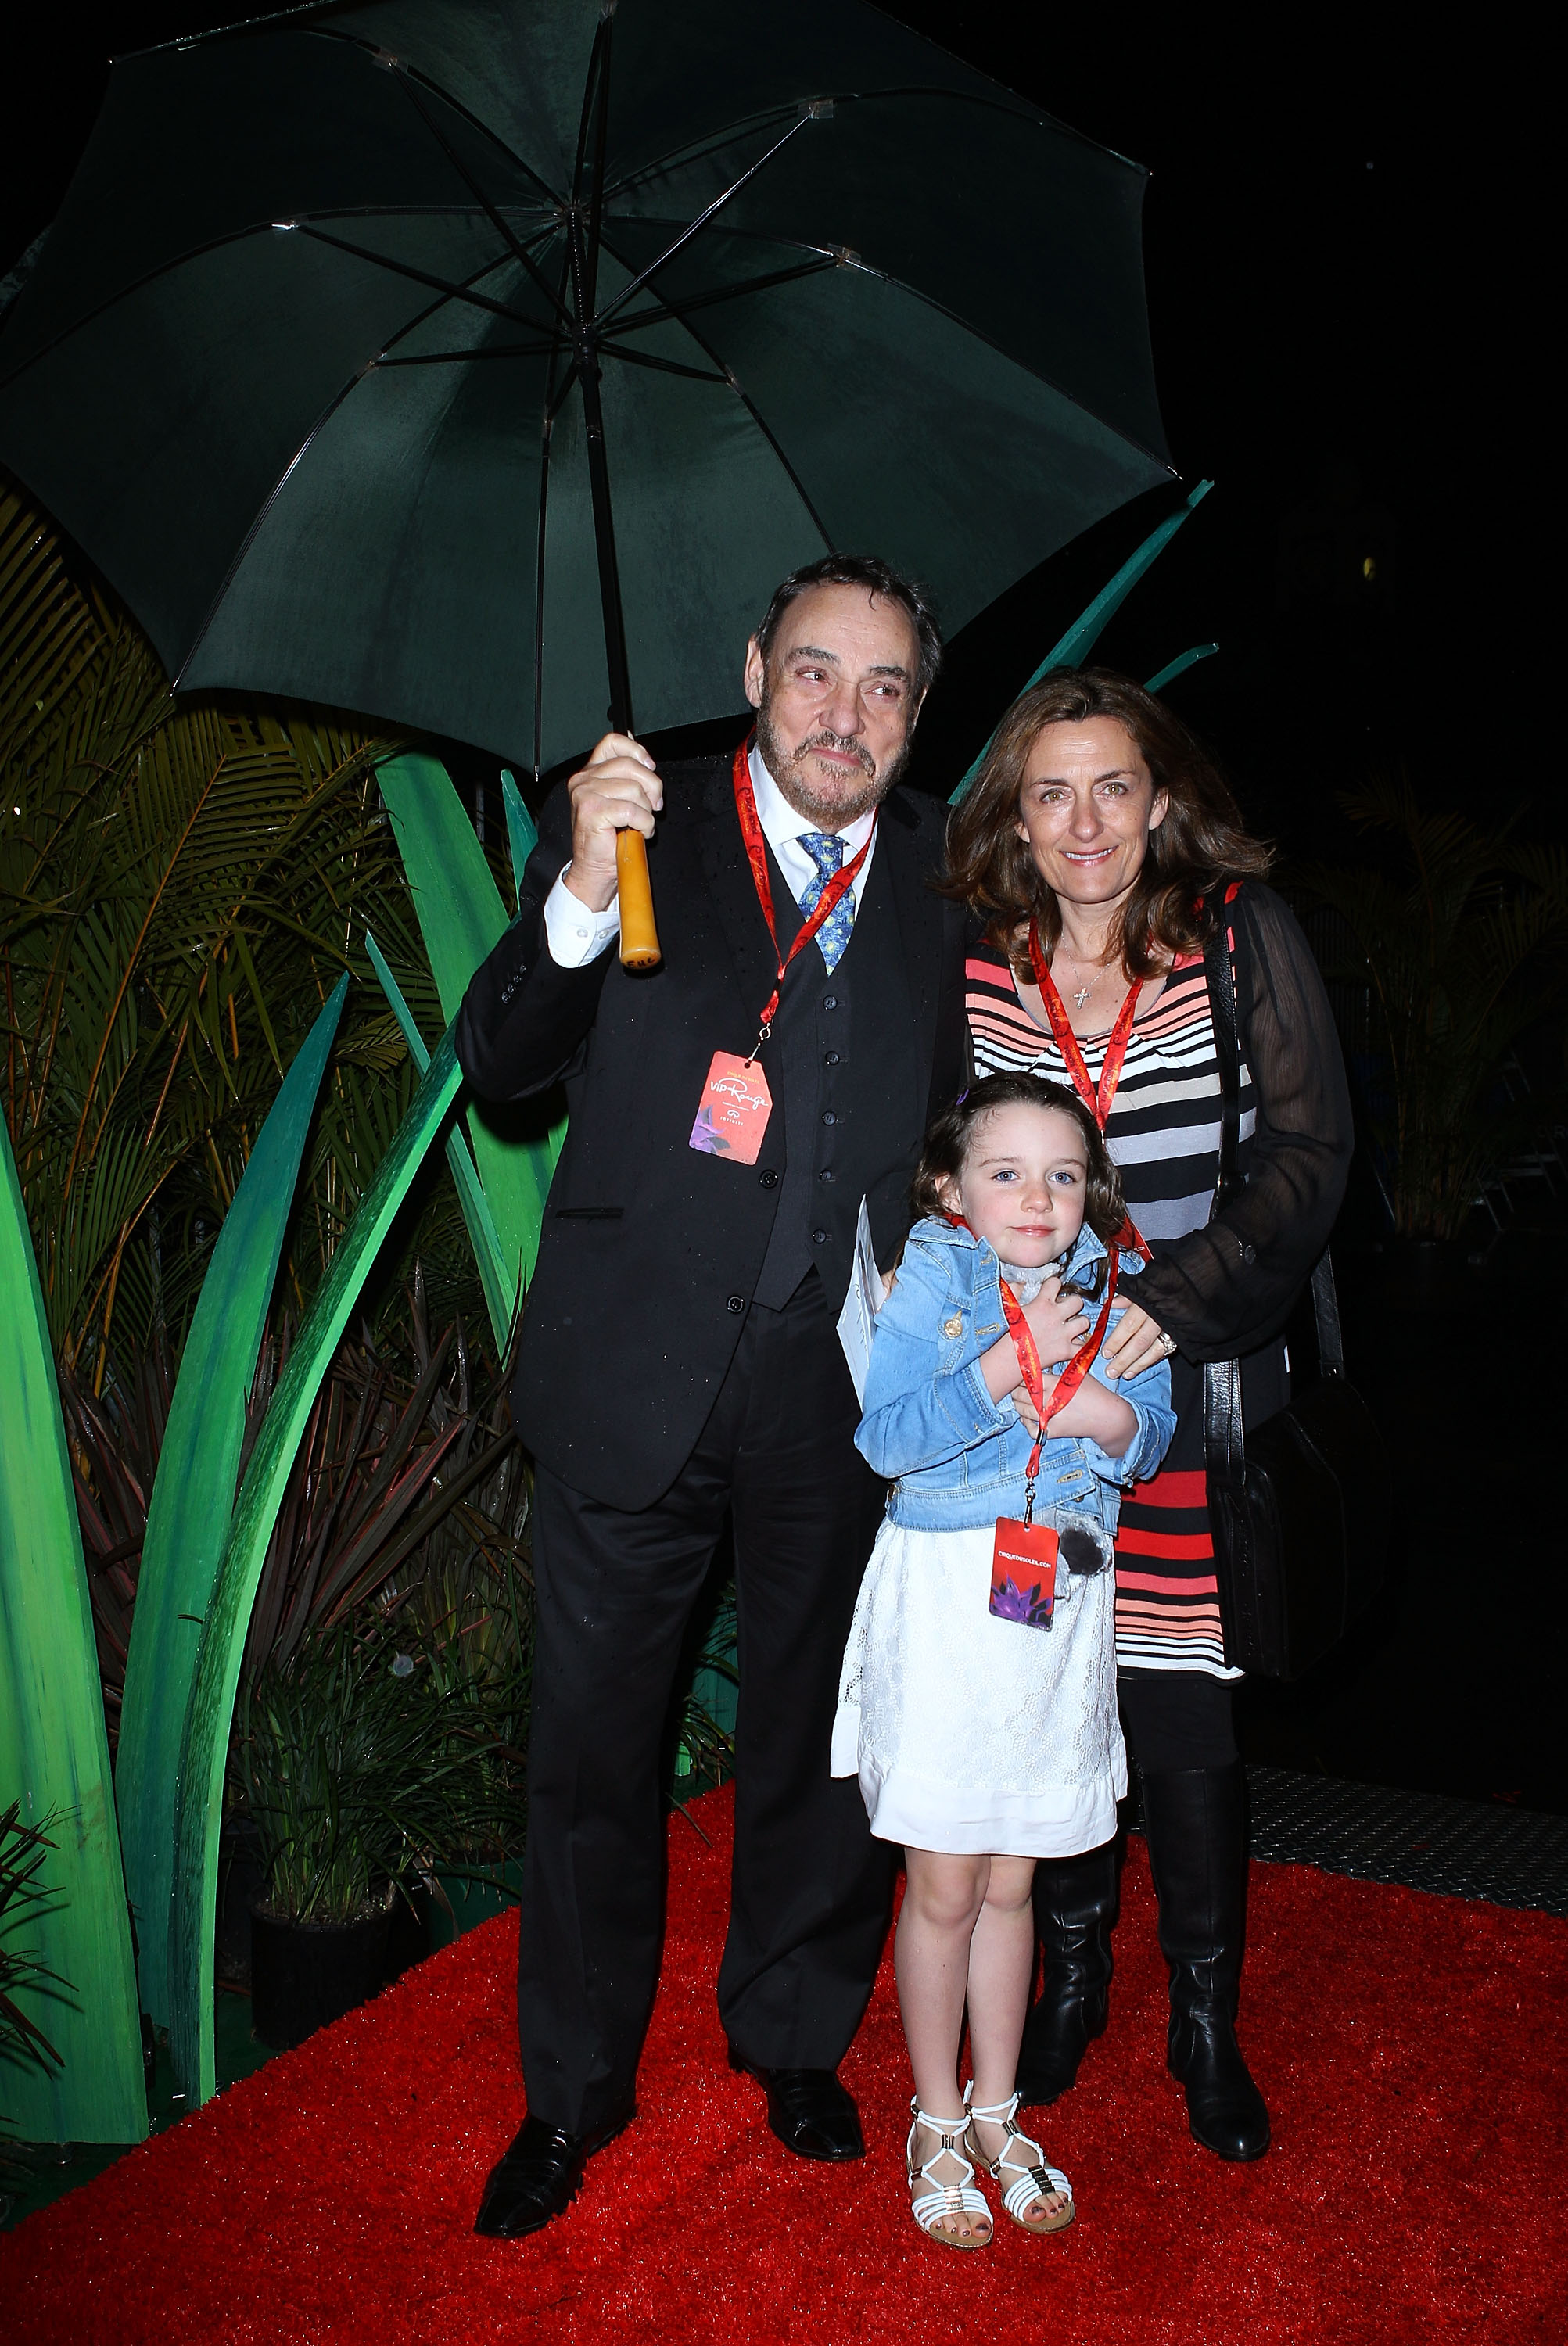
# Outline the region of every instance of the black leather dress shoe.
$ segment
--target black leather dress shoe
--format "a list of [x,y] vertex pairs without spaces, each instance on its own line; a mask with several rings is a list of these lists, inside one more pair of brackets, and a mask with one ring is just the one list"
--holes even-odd
[[826,2161],[845,2161],[864,2157],[864,2141],[855,2105],[833,2070],[825,2068],[769,2068],[750,2062],[731,2046],[729,2055],[731,2067],[756,2077],[766,2088],[769,2127],[779,2139],[799,2157]]
[[531,2114],[488,2178],[474,2228],[476,2234],[496,2239],[518,2239],[540,2229],[566,2209],[578,2188],[586,2159],[632,2122],[634,2108],[607,2126],[584,2136],[551,2127]]

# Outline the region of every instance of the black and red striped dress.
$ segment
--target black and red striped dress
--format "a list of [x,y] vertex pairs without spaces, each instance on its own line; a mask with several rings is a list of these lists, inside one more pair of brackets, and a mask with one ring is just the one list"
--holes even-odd
[[[1135,1025],[1106,1129],[1107,1145],[1121,1171],[1131,1218],[1149,1244],[1179,1239],[1208,1223],[1217,1172],[1221,1115],[1218,1067],[1203,961],[1191,955],[1176,960],[1155,1005]],[[1201,1370],[1178,1352],[1170,1362],[1177,1430],[1159,1474],[1124,1496],[1116,1541],[1116,1652],[1121,1669],[1198,1672],[1223,1678],[1240,1675],[1227,1667],[1209,1526],[1203,1454]],[[972,949],[967,972],[967,1005],[977,1074],[1033,1073],[1072,1087],[1072,1078],[1054,1040],[1024,1007],[1007,961],[989,945]],[[1242,1069],[1241,1162],[1245,1169],[1257,1117],[1251,1070]],[[1097,1084],[1109,1037],[1107,1033],[1079,1038],[1089,1077]],[[1142,1277],[1127,1291],[1137,1300]]]

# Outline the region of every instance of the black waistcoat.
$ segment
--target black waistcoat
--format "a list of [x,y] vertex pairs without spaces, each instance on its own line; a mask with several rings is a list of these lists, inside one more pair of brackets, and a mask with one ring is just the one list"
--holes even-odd
[[[783,1158],[777,1213],[753,1299],[767,1308],[781,1308],[807,1271],[817,1266],[837,1299],[847,1281],[860,1197],[858,1124],[863,1119],[882,1123],[884,1104],[893,1118],[917,1098],[917,1069],[912,1005],[888,868],[880,842],[866,878],[848,945],[830,974],[814,940],[787,971],[765,1060],[776,1100],[764,1155]],[[770,852],[770,877],[781,951],[787,951],[799,925],[799,913]]]

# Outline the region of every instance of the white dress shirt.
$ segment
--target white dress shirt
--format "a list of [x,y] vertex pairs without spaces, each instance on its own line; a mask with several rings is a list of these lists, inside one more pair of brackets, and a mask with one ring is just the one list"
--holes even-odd
[[[818,874],[818,865],[799,839],[820,828],[790,806],[779,790],[754,741],[749,755],[749,769],[759,819],[769,845],[798,903]],[[595,913],[565,886],[565,870],[553,885],[543,910],[550,956],[560,967],[577,968],[596,958],[619,933],[618,898],[601,913]],[[843,862],[847,864],[873,834],[876,816],[873,809],[836,831],[844,844]],[[875,851],[873,842],[851,888],[852,917],[858,911]]]

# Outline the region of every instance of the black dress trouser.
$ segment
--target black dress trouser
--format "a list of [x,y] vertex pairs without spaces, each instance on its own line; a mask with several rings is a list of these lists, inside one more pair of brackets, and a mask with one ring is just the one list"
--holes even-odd
[[889,1912],[894,1852],[871,1837],[858,1781],[828,1774],[839,1675],[859,1586],[883,1508],[884,1488],[852,1447],[859,1411],[824,1288],[813,1271],[780,1311],[753,1306],[700,1441],[670,1490],[650,1508],[631,1514],[606,1505],[537,1468],[535,1527],[536,1611],[527,1841],[521,1909],[519,2025],[529,2110],[550,2125],[585,2134],[615,2120],[628,2106],[658,1972],[664,1902],[665,1812],[657,1775],[660,1745],[686,1630],[727,1519],[732,1515],[738,1590],[739,1699],[731,1915],[718,1988],[721,2018],[735,2049],[758,2066],[837,2066],[865,2011]]

